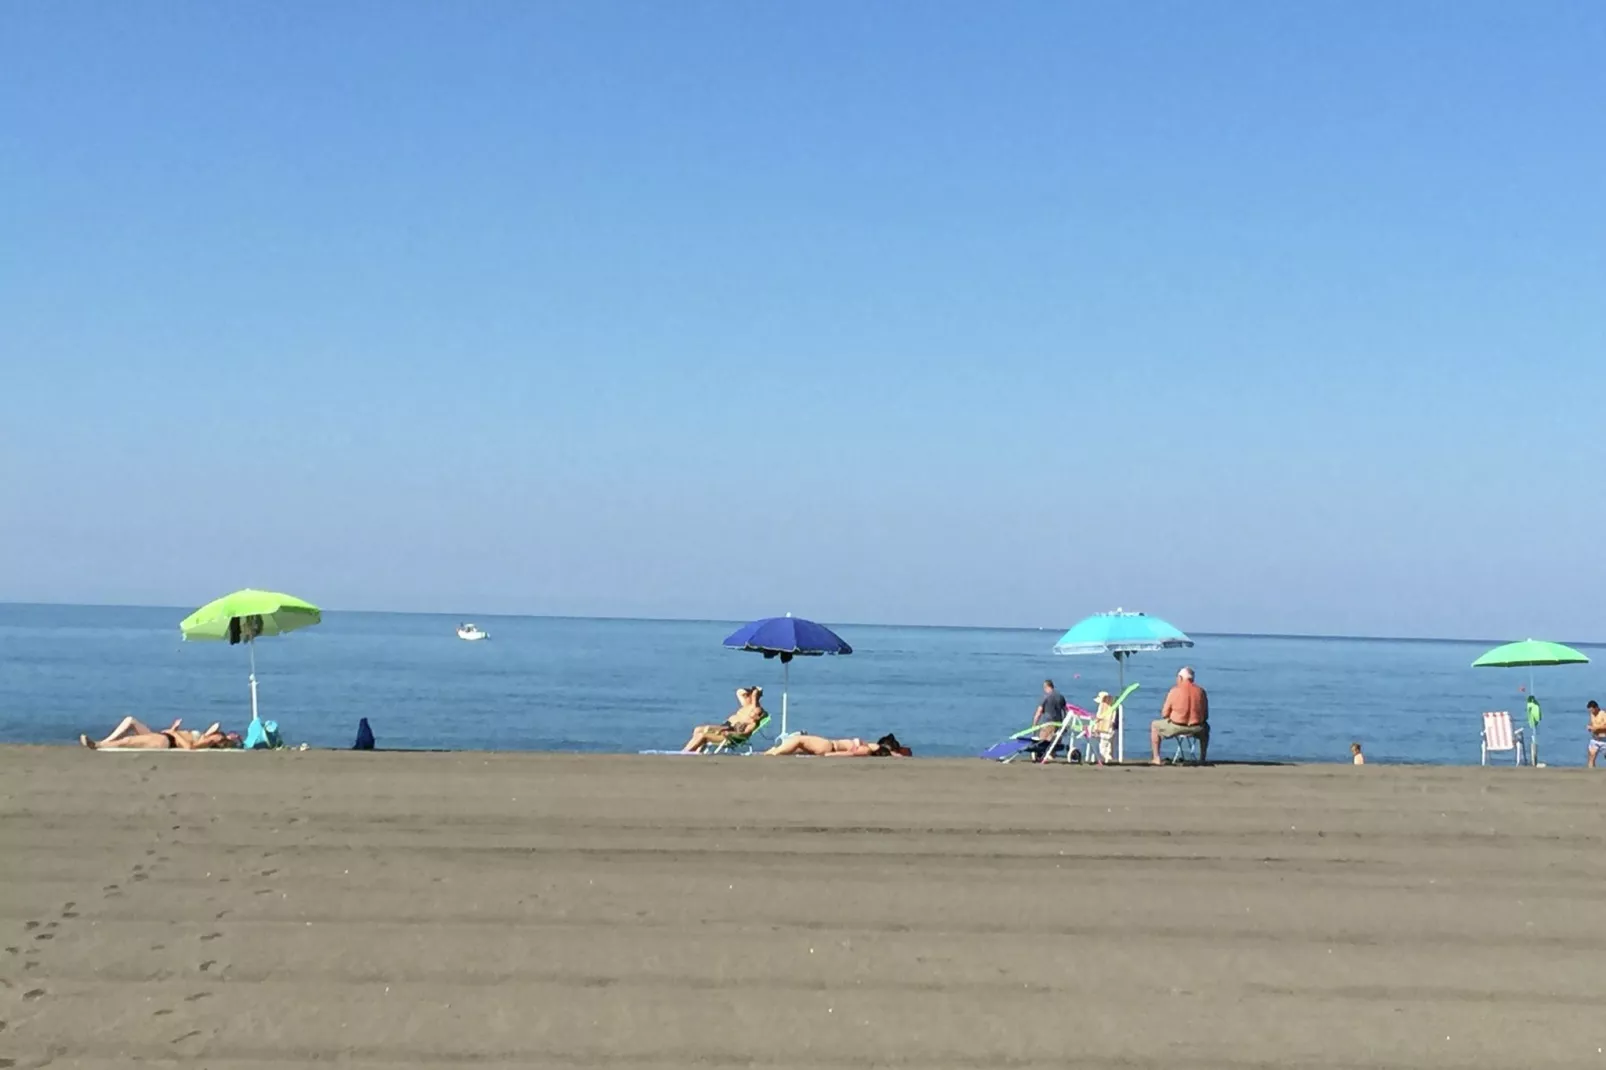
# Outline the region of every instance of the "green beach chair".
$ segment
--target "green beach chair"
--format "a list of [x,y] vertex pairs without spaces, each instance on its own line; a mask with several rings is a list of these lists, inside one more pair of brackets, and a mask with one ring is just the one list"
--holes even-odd
[[727,753],[744,754],[752,754],[754,749],[751,741],[754,736],[759,734],[769,724],[770,716],[766,712],[760,718],[751,731],[743,735],[729,734],[717,744],[704,747],[703,754],[723,754]]

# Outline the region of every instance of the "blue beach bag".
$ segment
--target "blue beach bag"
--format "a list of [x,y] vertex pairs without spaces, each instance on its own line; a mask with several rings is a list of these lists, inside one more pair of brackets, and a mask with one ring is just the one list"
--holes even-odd
[[276,721],[252,719],[243,742],[243,749],[280,749],[284,746]]

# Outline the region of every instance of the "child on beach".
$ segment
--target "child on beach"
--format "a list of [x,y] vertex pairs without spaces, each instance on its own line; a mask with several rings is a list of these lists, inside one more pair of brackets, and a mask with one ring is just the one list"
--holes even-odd
[[1366,764],[1364,756],[1362,752],[1362,746],[1360,742],[1353,742],[1351,746],[1352,761],[1354,765],[1362,765]]

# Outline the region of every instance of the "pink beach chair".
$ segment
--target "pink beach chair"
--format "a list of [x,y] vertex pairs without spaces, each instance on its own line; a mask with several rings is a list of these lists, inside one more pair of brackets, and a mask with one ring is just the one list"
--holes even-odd
[[1514,751],[1514,765],[1524,765],[1523,732],[1522,728],[1514,728],[1508,711],[1483,712],[1483,727],[1481,741],[1481,764],[1488,766],[1490,753]]

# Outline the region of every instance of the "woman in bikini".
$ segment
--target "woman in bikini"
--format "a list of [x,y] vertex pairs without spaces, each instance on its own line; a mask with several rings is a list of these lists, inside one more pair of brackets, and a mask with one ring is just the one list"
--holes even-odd
[[721,724],[697,726],[687,744],[681,748],[683,752],[695,752],[710,744],[718,744],[731,737],[744,738],[753,732],[766,713],[761,704],[762,688],[755,686],[736,689],[739,708]]
[[883,757],[890,756],[905,757],[912,756],[912,752],[898,741],[895,735],[889,734],[870,745],[860,738],[832,739],[820,736],[800,733],[789,737],[764,753],[771,756],[800,754],[828,757]]
[[85,734],[80,735],[80,744],[90,749],[208,749],[226,746],[229,738],[220,731],[220,725],[215,723],[198,735],[180,728],[181,720],[175,720],[168,729],[157,731],[129,715],[109,734],[102,740],[92,740]]

